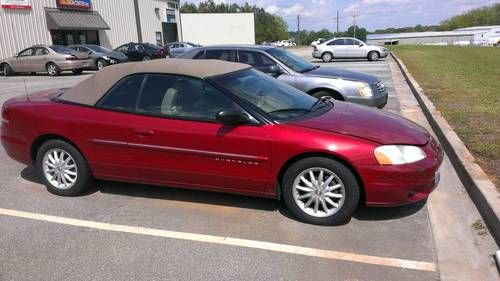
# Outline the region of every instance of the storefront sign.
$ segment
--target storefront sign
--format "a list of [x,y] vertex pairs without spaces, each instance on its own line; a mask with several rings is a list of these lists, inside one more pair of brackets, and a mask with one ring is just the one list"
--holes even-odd
[[30,0],[0,0],[0,7],[6,9],[31,9],[32,6],[31,5]]
[[57,7],[61,9],[78,9],[89,10],[92,8],[91,1],[92,0],[56,0],[57,4]]

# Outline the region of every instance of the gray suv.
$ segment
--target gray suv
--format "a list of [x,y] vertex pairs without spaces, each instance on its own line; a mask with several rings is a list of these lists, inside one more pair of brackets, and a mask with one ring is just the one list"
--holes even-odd
[[216,59],[234,62],[246,63],[263,72],[273,76],[278,79],[318,98],[325,96],[329,96],[339,100],[347,101],[374,107],[382,108],[386,105],[388,98],[388,94],[383,82],[373,75],[330,67],[320,66],[316,66],[297,56],[283,49],[270,46],[215,46],[195,48],[178,57],[186,59]]

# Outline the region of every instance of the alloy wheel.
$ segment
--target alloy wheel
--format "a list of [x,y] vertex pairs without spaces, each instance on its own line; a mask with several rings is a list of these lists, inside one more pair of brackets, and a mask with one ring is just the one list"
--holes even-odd
[[297,206],[305,213],[311,216],[320,218],[332,216],[334,214],[343,206],[345,199],[345,186],[339,177],[335,173],[325,168],[319,167],[315,167],[304,170],[295,178],[292,191],[294,200]]
[[98,60],[97,65],[98,70],[100,70],[104,68],[104,62],[103,64],[102,60]]
[[49,75],[54,76],[57,74],[57,69],[55,65],[54,64],[50,64],[47,66],[47,70],[49,74]]
[[77,168],[76,163],[72,156],[64,150],[55,148],[47,151],[44,156],[42,161],[42,165],[43,173],[49,183],[56,188],[63,190],[71,188],[75,183],[78,176],[78,172]]

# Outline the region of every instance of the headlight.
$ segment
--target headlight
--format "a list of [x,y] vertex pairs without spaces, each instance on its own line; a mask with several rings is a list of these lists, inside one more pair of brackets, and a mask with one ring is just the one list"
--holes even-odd
[[373,93],[371,88],[369,84],[361,82],[356,82],[357,86],[360,96],[365,97],[369,97],[373,96]]
[[426,156],[425,152],[420,148],[416,146],[404,145],[386,145],[378,147],[374,150],[375,157],[380,165],[397,165],[413,163],[421,160],[425,158]]

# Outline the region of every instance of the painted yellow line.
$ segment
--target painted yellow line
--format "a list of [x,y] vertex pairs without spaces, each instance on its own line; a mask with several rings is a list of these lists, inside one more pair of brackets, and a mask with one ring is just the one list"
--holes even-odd
[[0,208],[0,215],[29,219],[67,225],[110,231],[160,237],[200,242],[233,246],[250,248],[285,253],[314,257],[360,263],[409,269],[427,271],[436,271],[436,265],[432,263],[393,258],[380,257],[360,254],[319,249],[290,245],[227,237],[174,231],[134,226],[121,225],[69,218]]

